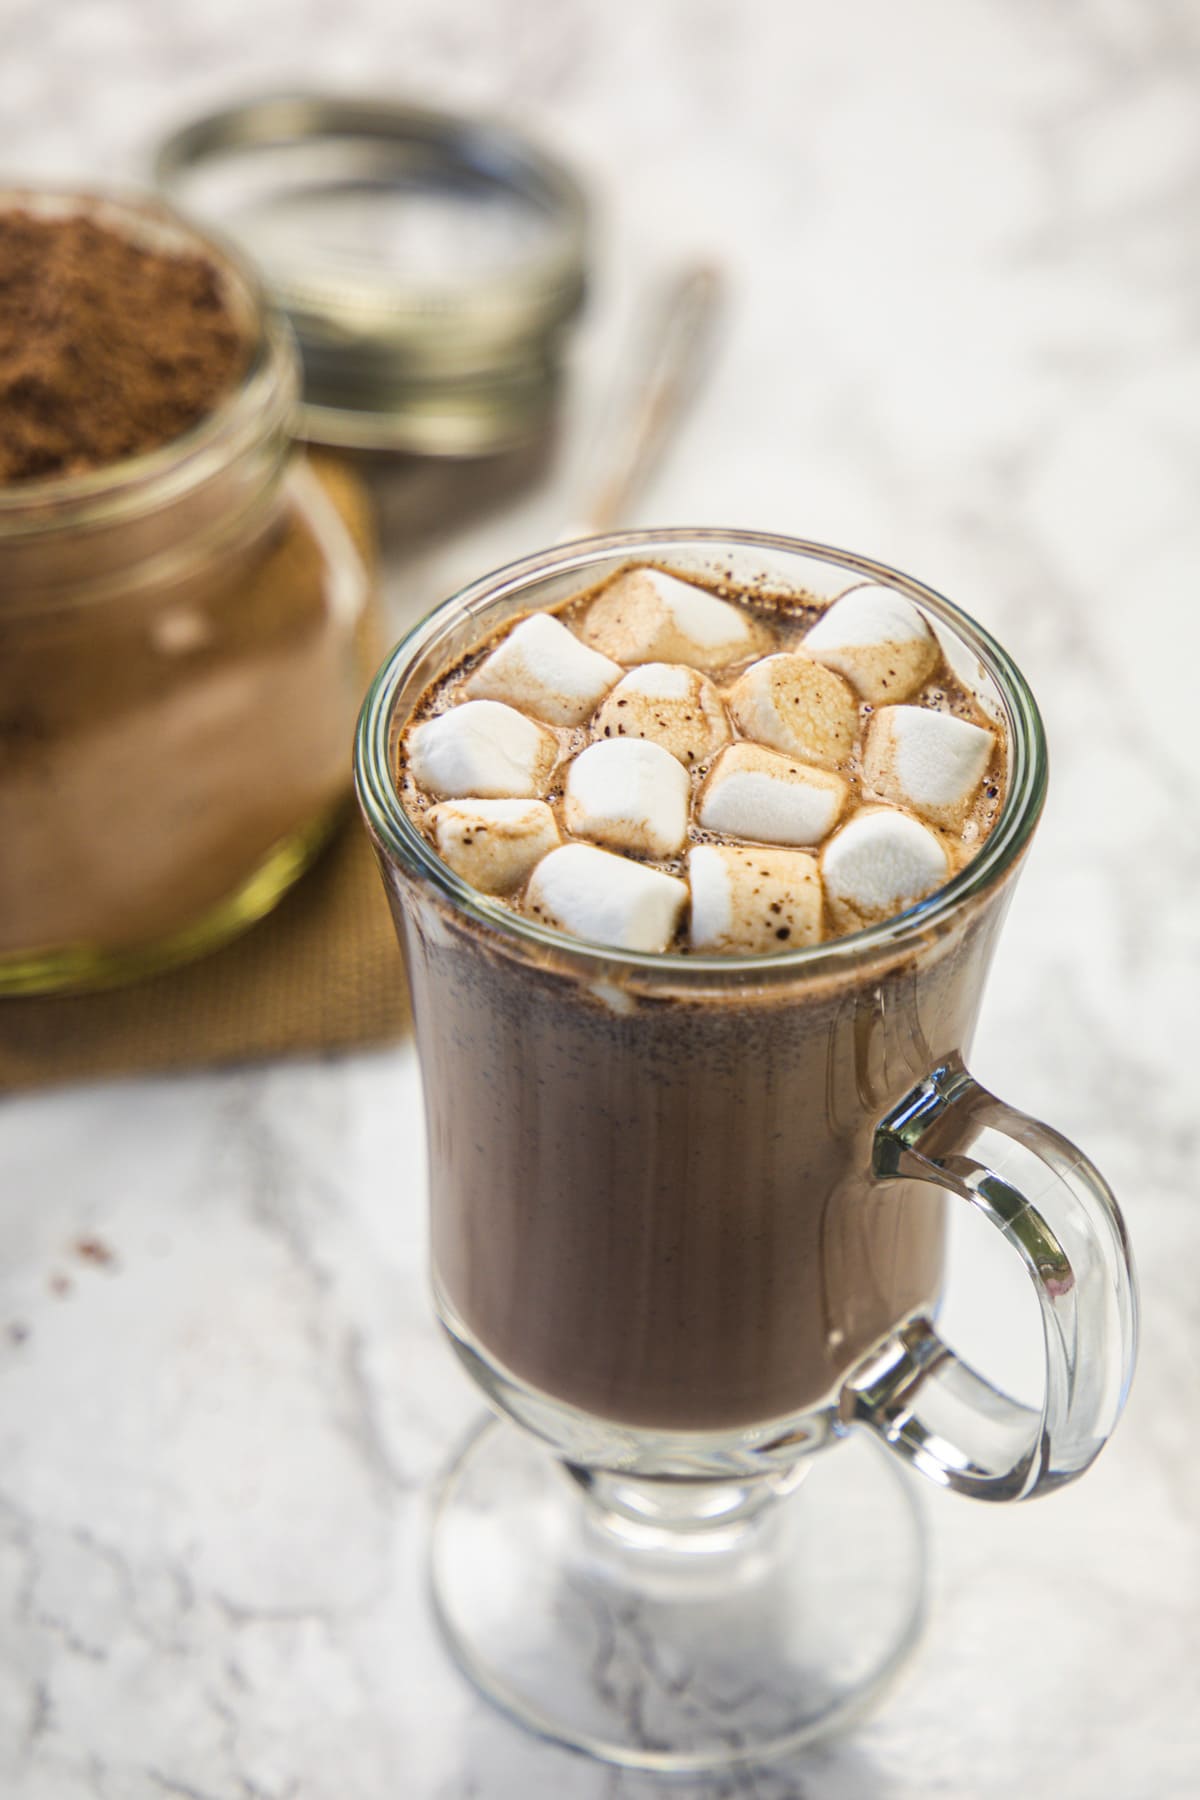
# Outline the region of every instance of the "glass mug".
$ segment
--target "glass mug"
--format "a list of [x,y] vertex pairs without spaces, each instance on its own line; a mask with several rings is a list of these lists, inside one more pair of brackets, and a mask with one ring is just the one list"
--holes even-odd
[[[628,1767],[695,1772],[768,1760],[839,1726],[880,1692],[916,1640],[924,1587],[920,1521],[896,1458],[964,1495],[1007,1502],[1045,1493],[1083,1474],[1114,1430],[1136,1357],[1136,1285],[1122,1219],[1103,1177],[1067,1140],[982,1090],[964,1067],[998,930],[1044,798],[1047,760],[1038,709],[1018,669],[983,630],[924,585],[859,556],[760,532],[628,532],[569,544],[501,569],[442,605],[392,652],[360,717],[356,780],[408,967],[428,1126],[433,1280],[437,1312],[454,1348],[500,1417],[473,1433],[439,1490],[431,1548],[435,1611],[456,1660],[490,1699],[544,1736]],[[429,683],[508,620],[585,590],[633,561],[766,592],[832,597],[865,580],[890,585],[923,608],[957,677],[1008,736],[1008,787],[1001,814],[979,853],[944,889],[889,921],[832,942],[750,958],[628,953],[583,942],[515,914],[460,881],[407,818],[394,787],[397,738]],[[1040,1302],[1046,1375],[1040,1408],[1014,1401],[956,1355],[937,1331],[948,1195],[975,1205],[1022,1259]]]

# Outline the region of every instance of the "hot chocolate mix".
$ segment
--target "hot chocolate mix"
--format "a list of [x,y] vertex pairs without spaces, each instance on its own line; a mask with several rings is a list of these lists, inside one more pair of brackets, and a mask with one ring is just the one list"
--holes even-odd
[[107,229],[85,215],[41,216],[16,209],[0,212],[0,486],[44,477],[79,474],[167,444],[198,422],[237,381],[248,360],[249,342],[234,321],[212,262],[199,256],[166,252]]
[[0,211],[0,843],[0,992],[103,982],[205,947],[260,913],[300,870],[348,785],[347,749],[360,690],[352,639],[365,591],[361,560],[318,485],[295,461],[287,432],[297,383],[291,341],[272,324],[246,275],[160,207],[48,195]]

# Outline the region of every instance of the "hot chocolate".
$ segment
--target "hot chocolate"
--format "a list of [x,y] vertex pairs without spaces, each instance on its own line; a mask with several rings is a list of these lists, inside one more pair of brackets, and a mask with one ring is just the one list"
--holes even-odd
[[[486,639],[438,675],[396,730],[402,801],[446,862],[503,910],[621,949],[686,952],[606,967],[573,955],[569,939],[531,941],[438,899],[435,919],[392,865],[384,868],[408,962],[422,1059],[430,1137],[434,1275],[444,1322],[464,1350],[541,1396],[618,1424],[670,1433],[734,1430],[828,1408],[870,1347],[937,1302],[943,1255],[942,1198],[932,1189],[875,1180],[871,1148],[877,1122],[936,1062],[968,1046],[1005,887],[995,887],[912,942],[818,972],[779,963],[780,953],[841,936],[940,887],[981,845],[1002,807],[1006,749],[1001,726],[953,676],[939,642],[914,606],[878,588],[832,606],[637,568]],[[907,713],[934,720],[935,752],[914,732]]]

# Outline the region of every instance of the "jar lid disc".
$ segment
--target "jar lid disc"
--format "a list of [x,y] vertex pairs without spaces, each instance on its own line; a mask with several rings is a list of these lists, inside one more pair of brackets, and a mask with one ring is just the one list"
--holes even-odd
[[185,124],[160,145],[153,165],[157,183],[184,210],[221,229],[253,257],[296,333],[305,372],[300,434],[316,442],[447,456],[478,455],[512,447],[535,435],[553,401],[564,332],[583,299],[587,203],[572,174],[518,132],[482,119],[362,98],[287,93],[243,102]]

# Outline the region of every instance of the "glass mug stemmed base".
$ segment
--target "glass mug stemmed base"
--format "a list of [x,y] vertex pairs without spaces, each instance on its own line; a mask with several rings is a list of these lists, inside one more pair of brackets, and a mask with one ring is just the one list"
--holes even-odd
[[836,1456],[813,1454],[847,1432],[834,1402],[819,1413],[747,1433],[675,1434],[628,1430],[564,1406],[502,1372],[478,1351],[442,1296],[434,1295],[452,1349],[500,1416],[477,1423],[458,1448],[435,1493],[430,1536],[430,1588],[437,1623],[454,1659],[478,1690],[529,1731],[605,1762],[651,1772],[695,1775],[777,1760],[851,1723],[882,1696],[919,1641],[926,1607],[926,1553],[922,1519],[910,1481],[867,1433],[853,1433]]
[[746,1484],[701,1482],[690,1493],[675,1484],[604,1479],[560,1463],[531,1437],[502,1419],[488,1419],[467,1438],[436,1493],[430,1545],[431,1590],[439,1628],[458,1666],[484,1695],[522,1725],[548,1740],[618,1766],[675,1774],[701,1774],[777,1760],[850,1723],[879,1699],[918,1642],[924,1616],[926,1563],[921,1515],[904,1473],[864,1433],[833,1456],[807,1458],[787,1476]]
[[[1136,1288],[1122,1220],[1103,1178],[1073,1145],[977,1086],[964,1065],[997,932],[1045,793],[1045,749],[1036,707],[1018,670],[987,634],[933,591],[868,559],[766,534],[698,530],[630,533],[560,547],[489,576],[440,608],[392,653],[363,708],[355,773],[408,967],[429,1127],[434,1276],[440,1316],[468,1370],[502,1418],[468,1441],[438,1492],[430,1557],[435,1611],[454,1657],[485,1695],[542,1736],[624,1766],[684,1774],[769,1761],[845,1724],[882,1692],[918,1638],[925,1586],[921,1527],[897,1457],[959,1493],[1000,1502],[1027,1498],[1079,1477],[1109,1437],[1125,1401],[1136,1351]],[[633,560],[810,597],[880,580],[921,605],[958,676],[1004,726],[1010,761],[1004,810],[980,852],[941,892],[884,925],[809,949],[750,959],[623,953],[570,940],[477,895],[440,863],[402,810],[393,780],[396,735],[431,680],[507,619],[566,598]],[[1046,1370],[1041,1406],[1017,1404],[952,1352],[936,1328],[945,1206],[956,1198],[980,1210],[1022,1260],[1040,1302]]]

